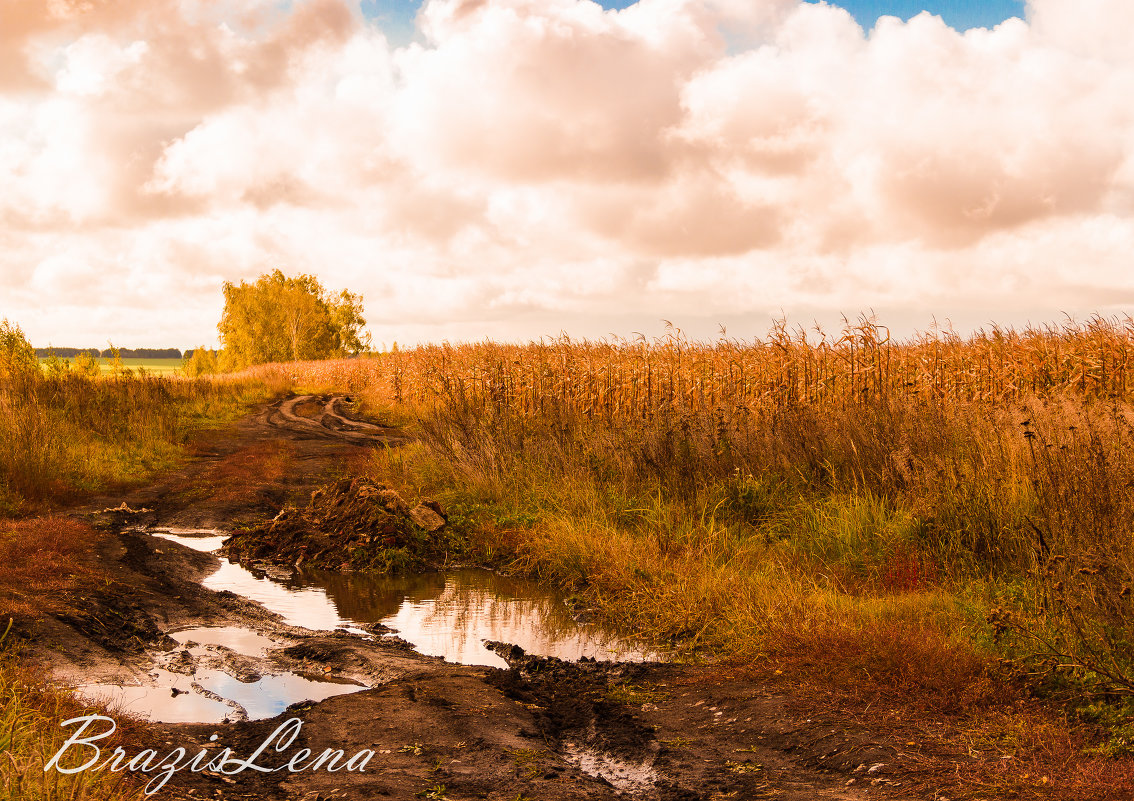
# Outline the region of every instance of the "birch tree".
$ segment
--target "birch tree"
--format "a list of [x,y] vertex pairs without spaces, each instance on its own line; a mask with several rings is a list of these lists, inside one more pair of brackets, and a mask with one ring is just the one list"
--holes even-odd
[[241,369],[252,364],[333,358],[355,354],[366,347],[370,337],[363,332],[365,322],[361,296],[344,290],[336,294],[329,294],[315,277],[305,274],[288,278],[278,269],[250,284],[225,282],[223,286],[225,305],[218,328],[222,344],[221,363],[224,369]]

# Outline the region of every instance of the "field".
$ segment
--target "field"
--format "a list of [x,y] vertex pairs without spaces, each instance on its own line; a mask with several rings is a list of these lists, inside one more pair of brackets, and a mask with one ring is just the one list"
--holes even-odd
[[[186,457],[186,444],[199,432],[223,424],[279,390],[282,385],[226,377],[188,381],[168,378],[171,360],[123,360],[124,366],[146,366],[145,373],[133,370],[116,375],[103,369],[101,377],[91,377],[67,365],[56,371],[42,370],[30,347],[5,324],[0,330],[0,517],[44,511],[97,491],[138,482]],[[166,367],[165,374],[150,367]]]
[[[143,372],[150,375],[171,375],[179,373],[182,368],[182,359],[157,359],[123,358],[119,361],[122,367],[134,372]],[[113,359],[101,358],[97,360],[102,375],[112,374],[115,368]],[[47,363],[49,359],[41,357],[39,361],[43,364]]]
[[229,377],[180,380],[33,375],[0,385],[0,499],[8,514],[27,514],[69,495],[139,479],[180,459],[189,432],[230,419],[251,400],[290,389],[353,392],[372,419],[403,428],[414,443],[357,455],[349,465],[411,495],[438,498],[462,547],[455,560],[533,576],[567,591],[578,605],[694,660],[791,678],[794,694],[884,733],[915,729],[944,753],[956,748],[981,757],[957,776],[950,797],[1122,798],[1134,791],[1134,539],[1134,320],[1099,319],[1021,331],[994,329],[965,338],[939,330],[898,342],[873,321],[861,320],[832,335],[775,328],[764,339],[691,343],[676,330],[660,340],[431,346],[351,360],[263,365]]
[[[368,359],[285,366],[302,384],[343,387],[362,394],[377,417],[409,423],[421,447],[379,456],[377,469],[434,492],[460,511],[483,558],[566,586],[609,616],[657,639],[737,660],[771,659],[794,671],[816,671],[868,695],[903,686],[922,698],[963,699],[987,681],[1013,680],[1065,700],[1080,719],[1114,723],[1102,750],[1122,754],[1134,747],[1127,722],[1134,693],[1134,658],[1129,643],[1134,614],[1134,449],[1134,322],[1096,318],[1086,323],[1019,331],[995,329],[966,338],[939,331],[898,342],[869,320],[830,336],[777,329],[757,341],[688,342],[677,332],[655,342],[576,342],[566,339],[522,346],[483,344],[427,347]],[[267,366],[250,374],[275,376],[282,368]]]

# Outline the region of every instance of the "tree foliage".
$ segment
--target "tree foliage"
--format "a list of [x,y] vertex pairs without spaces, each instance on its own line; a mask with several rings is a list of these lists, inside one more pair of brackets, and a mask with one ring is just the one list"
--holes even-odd
[[0,383],[6,383],[13,386],[19,384],[33,381],[40,377],[39,362],[34,350],[18,325],[3,319],[0,323]]
[[191,351],[187,351],[183,360],[182,369],[185,375],[189,377],[195,377],[212,374],[219,372],[218,351],[201,347],[199,347]]
[[221,360],[223,369],[241,369],[253,364],[335,358],[358,353],[369,343],[369,335],[364,333],[362,297],[344,290],[336,294],[327,292],[316,277],[305,274],[288,278],[279,269],[261,276],[255,283],[224,283],[224,310],[218,328],[223,346]]

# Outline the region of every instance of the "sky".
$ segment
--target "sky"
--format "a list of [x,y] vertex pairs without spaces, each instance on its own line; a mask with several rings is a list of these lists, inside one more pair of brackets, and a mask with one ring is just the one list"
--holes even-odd
[[[945,23],[960,31],[976,27],[992,27],[1013,16],[1024,18],[1024,0],[937,0],[928,3],[923,0],[847,0],[837,4],[849,11],[864,29],[871,30],[881,15],[892,16],[906,20],[926,10],[941,17]],[[363,0],[360,9],[364,16],[380,24],[390,40],[403,45],[414,39],[416,34],[415,19],[423,0]],[[606,10],[623,10],[637,0],[600,0],[599,5]]]
[[215,344],[224,281],[251,280],[272,269],[317,275],[326,287],[362,293],[375,344],[660,334],[667,319],[695,338],[761,336],[777,316],[807,328],[873,312],[899,336],[948,322],[963,333],[991,323],[1018,326],[1134,311],[1134,89],[1134,5],[1124,0],[827,4],[794,0],[642,0],[603,7],[588,0],[118,0],[0,0],[0,316],[19,324],[36,346],[190,347]]

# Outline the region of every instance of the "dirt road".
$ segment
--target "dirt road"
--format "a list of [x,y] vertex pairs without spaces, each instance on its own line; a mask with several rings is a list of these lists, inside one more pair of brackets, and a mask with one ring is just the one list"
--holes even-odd
[[304,499],[314,487],[357,470],[371,447],[403,441],[397,431],[352,418],[348,398],[301,396],[273,404],[229,431],[208,437],[189,465],[136,492],[99,499],[77,512],[114,531],[97,560],[114,583],[81,599],[87,612],[45,621],[30,634],[36,655],[60,676],[79,682],[144,681],[157,660],[172,664],[180,646],[166,635],[193,626],[241,625],[270,636],[283,646],[255,659],[221,652],[231,672],[259,676],[282,670],[364,684],[372,688],[296,707],[273,719],[215,724],[154,724],[158,742],[188,750],[231,748],[240,756],[248,756],[285,720],[298,717],[303,726],[286,754],[260,760],[278,766],[299,749],[341,749],[347,758],[362,751],[374,752],[363,770],[244,771],[230,776],[181,770],[157,797],[321,799],[583,799],[817,799],[920,798],[945,763],[905,744],[873,737],[852,723],[799,706],[787,680],[756,679],[759,672],[708,665],[577,663],[527,657],[502,646],[509,670],[455,665],[418,654],[396,639],[373,639],[352,632],[317,633],[285,625],[279,618],[243,598],[202,588],[199,582],[219,566],[216,557],[134,530],[137,526],[229,530],[236,524],[270,518],[289,500]]

